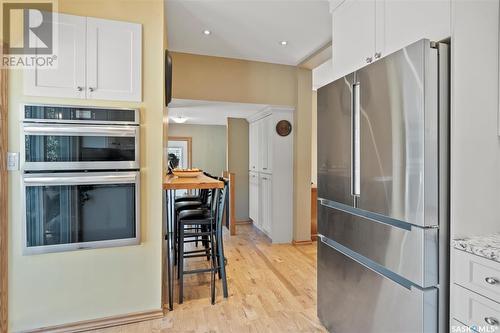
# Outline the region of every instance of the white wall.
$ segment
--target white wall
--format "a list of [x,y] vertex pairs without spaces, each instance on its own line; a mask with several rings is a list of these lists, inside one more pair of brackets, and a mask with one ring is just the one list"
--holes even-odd
[[499,4],[497,0],[475,1],[457,1],[452,3],[452,103],[451,126],[451,211],[452,237],[500,232],[500,139],[497,135],[498,106],[498,32]]

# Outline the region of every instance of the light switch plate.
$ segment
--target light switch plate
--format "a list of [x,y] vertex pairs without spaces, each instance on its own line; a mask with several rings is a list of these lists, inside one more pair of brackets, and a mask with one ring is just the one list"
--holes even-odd
[[7,170],[10,171],[15,171],[19,170],[19,153],[15,152],[8,152],[7,155]]

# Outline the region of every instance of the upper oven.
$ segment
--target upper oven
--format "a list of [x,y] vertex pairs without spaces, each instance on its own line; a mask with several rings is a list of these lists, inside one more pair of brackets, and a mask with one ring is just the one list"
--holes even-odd
[[83,170],[96,170],[139,169],[139,128],[138,109],[123,109],[95,108],[71,106],[34,105],[24,104],[23,109],[23,116],[21,146],[21,162],[25,171]]

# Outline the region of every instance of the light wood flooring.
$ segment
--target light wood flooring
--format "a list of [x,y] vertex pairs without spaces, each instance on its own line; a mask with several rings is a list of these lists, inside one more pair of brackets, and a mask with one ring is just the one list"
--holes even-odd
[[[316,317],[316,243],[309,245],[272,245],[264,235],[250,225],[238,225],[236,236],[225,235],[225,250],[228,261],[227,267],[229,294],[229,299],[222,298],[220,281],[217,281],[217,299],[215,305],[211,305],[209,297],[210,283],[210,274],[188,275],[185,279],[184,303],[180,305],[175,302],[173,311],[167,313],[163,319],[93,331],[103,333],[156,332],[160,333],[175,332],[233,332],[237,333],[252,332],[327,332]],[[209,263],[202,259],[187,259],[188,269],[201,267]]]

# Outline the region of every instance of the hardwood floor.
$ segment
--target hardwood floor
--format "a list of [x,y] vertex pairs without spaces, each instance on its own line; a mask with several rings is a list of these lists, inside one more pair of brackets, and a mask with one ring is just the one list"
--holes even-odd
[[[228,260],[227,268],[229,291],[229,299],[224,299],[221,294],[220,280],[217,284],[217,304],[210,305],[209,292],[210,274],[189,275],[185,280],[185,296],[184,303],[180,305],[176,303],[172,312],[168,312],[163,319],[93,331],[101,333],[154,332],[162,333],[184,332],[327,332],[316,317],[316,243],[308,245],[272,245],[266,237],[250,225],[240,225],[235,236],[225,235],[225,249]],[[208,261],[191,259],[186,261],[190,268],[206,266]]]

